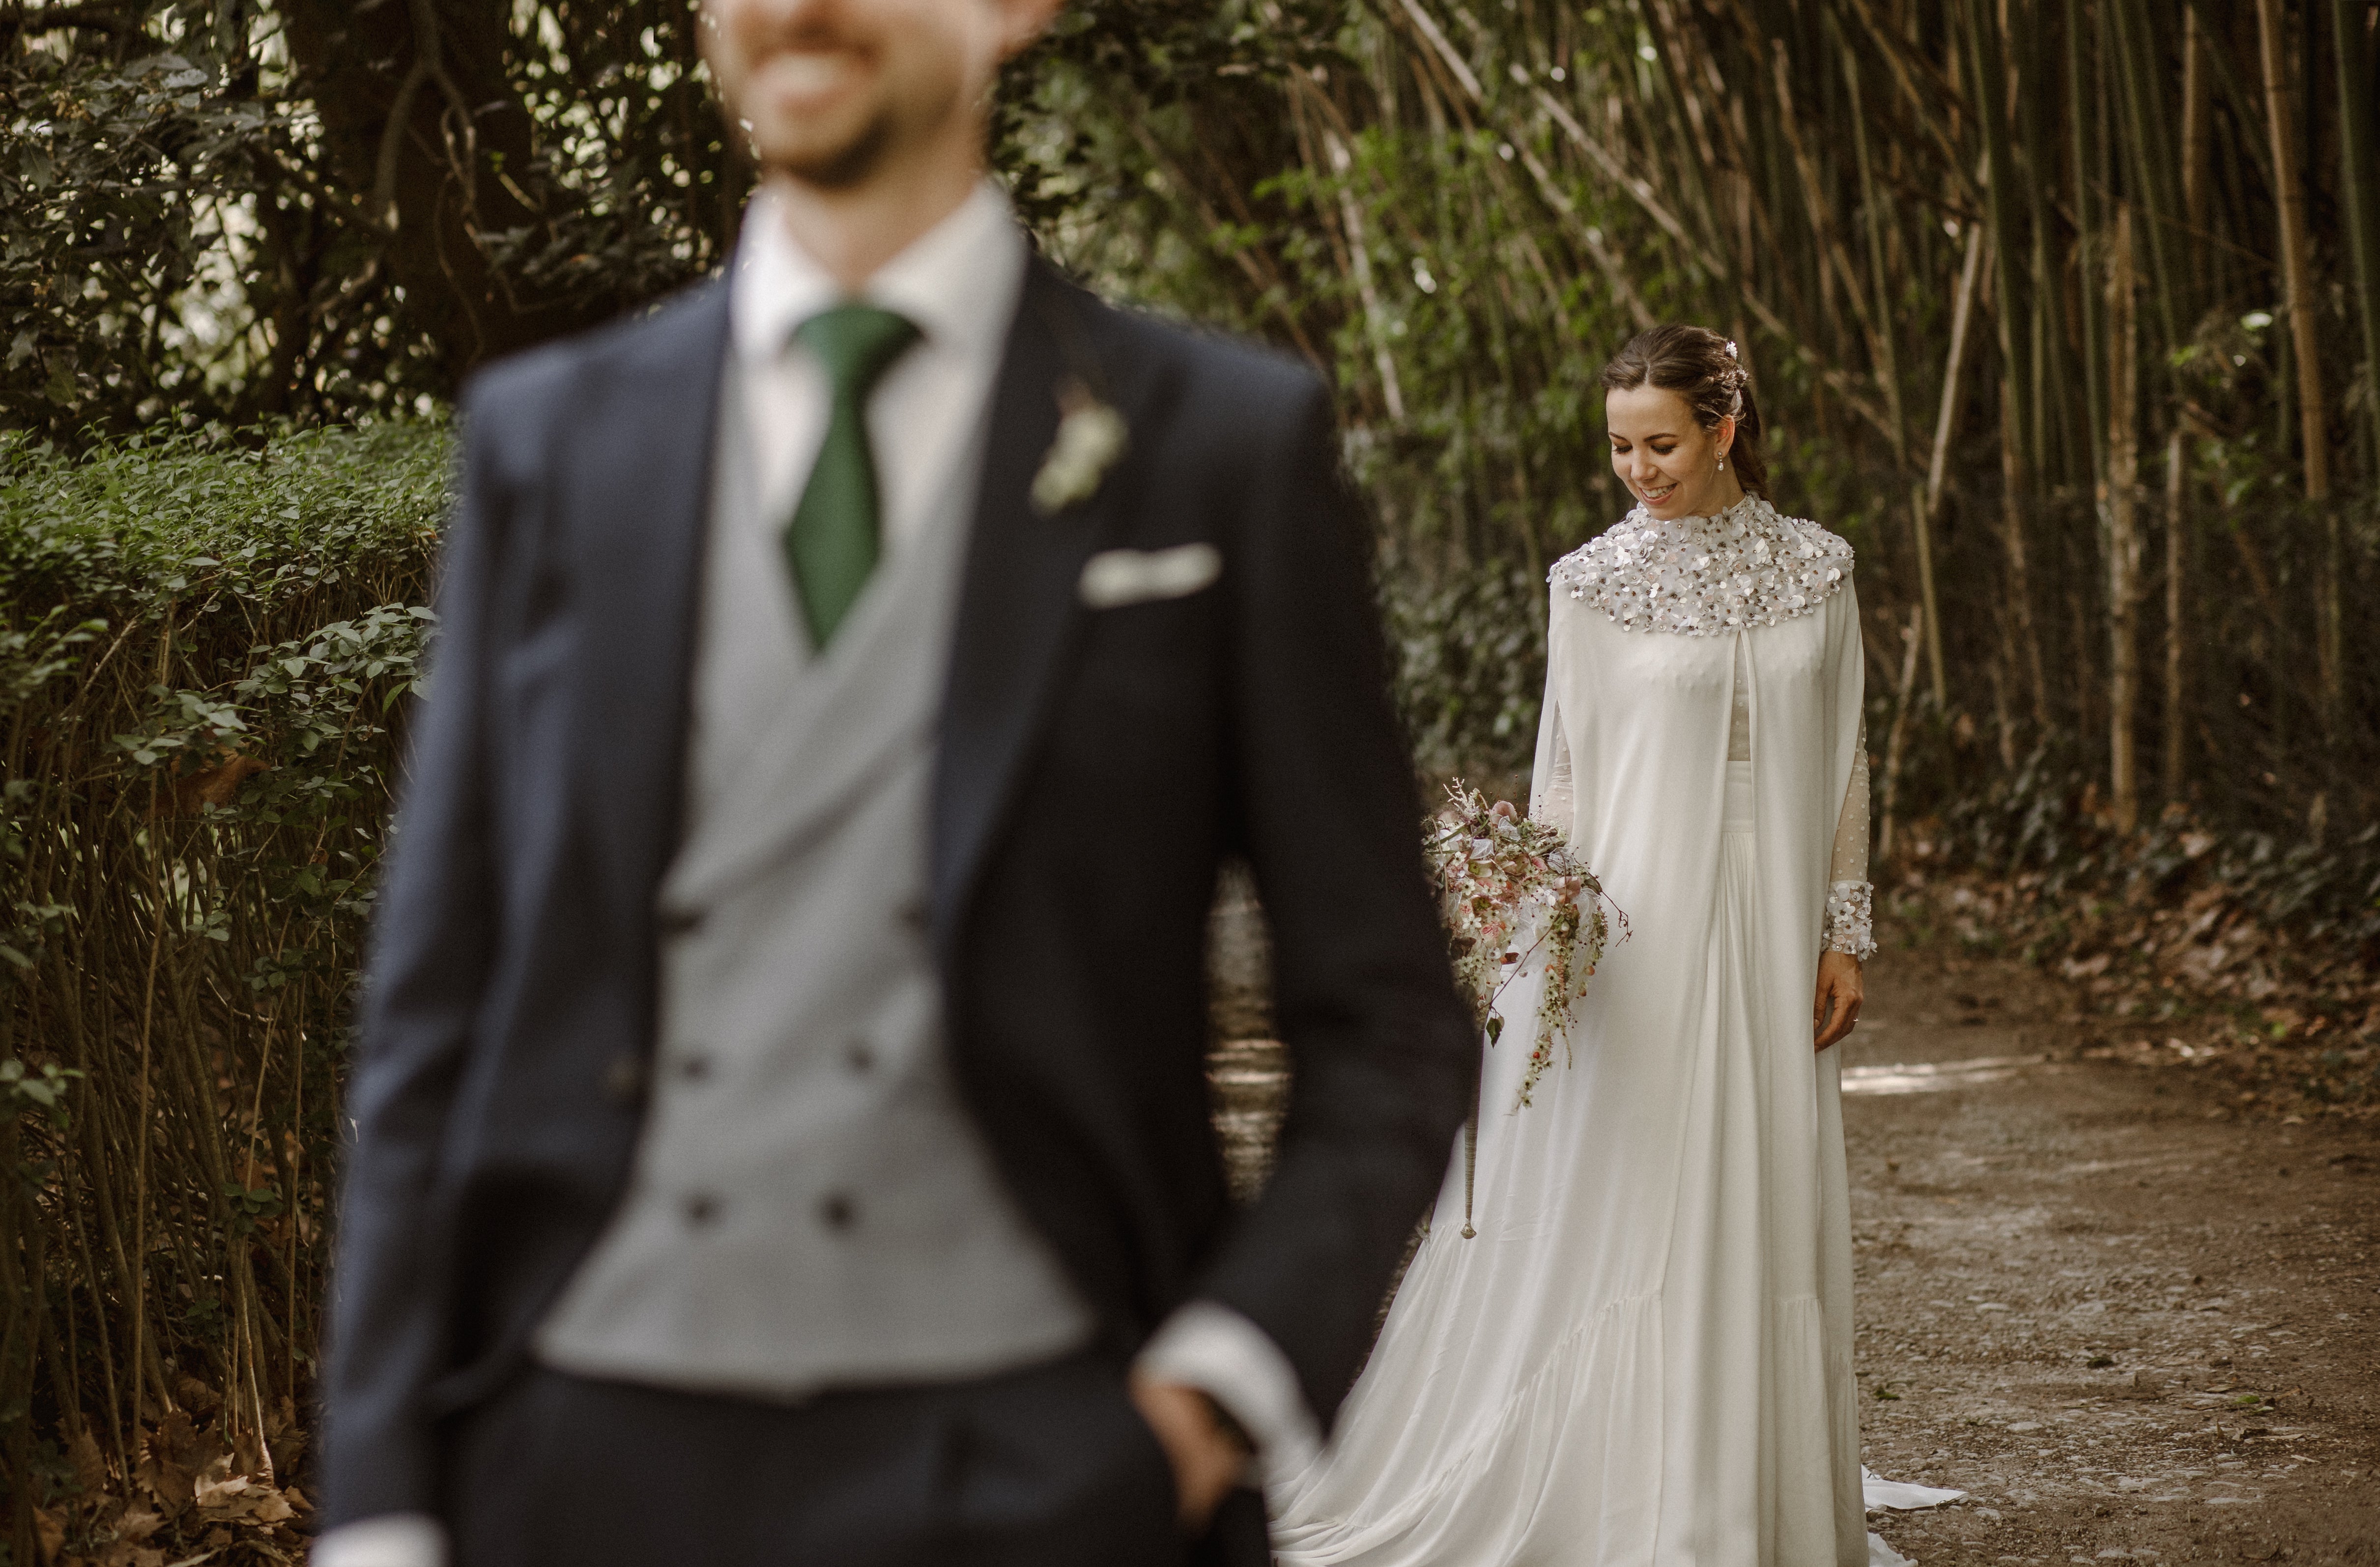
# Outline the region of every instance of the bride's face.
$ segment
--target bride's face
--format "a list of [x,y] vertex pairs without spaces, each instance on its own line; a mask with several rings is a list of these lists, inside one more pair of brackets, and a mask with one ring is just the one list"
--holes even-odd
[[1733,420],[1722,420],[1717,429],[1703,428],[1683,398],[1675,393],[1649,385],[1607,394],[1607,419],[1614,471],[1653,516],[1661,519],[1712,515],[1742,498],[1731,473],[1718,467],[1733,436]]

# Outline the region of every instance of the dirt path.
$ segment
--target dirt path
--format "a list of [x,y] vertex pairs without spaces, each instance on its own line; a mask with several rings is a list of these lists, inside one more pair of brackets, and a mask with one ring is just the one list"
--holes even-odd
[[1846,1053],[1847,1125],[1860,1291],[1858,1355],[1866,1463],[1882,1475],[1971,1490],[1971,1502],[1882,1521],[1877,1530],[1925,1565],[2112,1560],[2380,1561],[2380,1137],[2370,1128],[2240,1122],[2198,1090],[2186,1070],[2120,1065],[2082,1056],[2097,1041],[2063,989],[2011,964],[1966,960],[1937,950],[1889,951],[1872,967],[1866,1019]]
[[[1871,1524],[1923,1567],[2114,1561],[2380,1562],[2380,1129],[2240,1122],[2197,1089],[2188,1072],[2091,1059],[2097,1037],[2063,989],[2015,965],[1897,947],[1871,966],[1866,1020],[1846,1052],[1848,1138],[1859,1280],[1858,1362],[1865,1463],[1886,1477],[1968,1489],[1971,1500],[1932,1512],[1879,1516]],[[1217,1107],[1244,1189],[1258,1181],[1283,1079],[1263,1009],[1262,941],[1246,906],[1228,907],[1219,928]]]

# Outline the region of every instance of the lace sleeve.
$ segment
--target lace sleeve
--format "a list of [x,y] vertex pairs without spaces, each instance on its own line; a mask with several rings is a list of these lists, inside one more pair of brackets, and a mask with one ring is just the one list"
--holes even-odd
[[1831,857],[1824,948],[1865,959],[1876,951],[1873,934],[1873,889],[1869,880],[1870,774],[1865,723],[1863,716],[1848,787],[1840,810]]

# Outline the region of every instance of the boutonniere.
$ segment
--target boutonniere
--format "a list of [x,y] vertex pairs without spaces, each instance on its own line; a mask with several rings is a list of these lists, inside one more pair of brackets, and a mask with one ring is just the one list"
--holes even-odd
[[1047,517],[1093,495],[1128,446],[1129,427],[1119,411],[1092,394],[1081,382],[1070,377],[1058,389],[1057,397],[1062,411],[1056,435],[1033,480],[1030,492],[1033,505]]

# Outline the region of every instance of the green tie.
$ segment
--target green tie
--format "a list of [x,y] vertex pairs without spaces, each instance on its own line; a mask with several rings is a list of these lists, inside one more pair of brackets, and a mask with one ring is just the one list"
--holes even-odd
[[850,304],[808,318],[795,329],[795,337],[818,357],[829,374],[832,407],[823,443],[784,536],[784,551],[815,650],[829,644],[874,569],[879,556],[879,487],[866,424],[866,401],[877,380],[919,334],[914,323],[892,311]]

